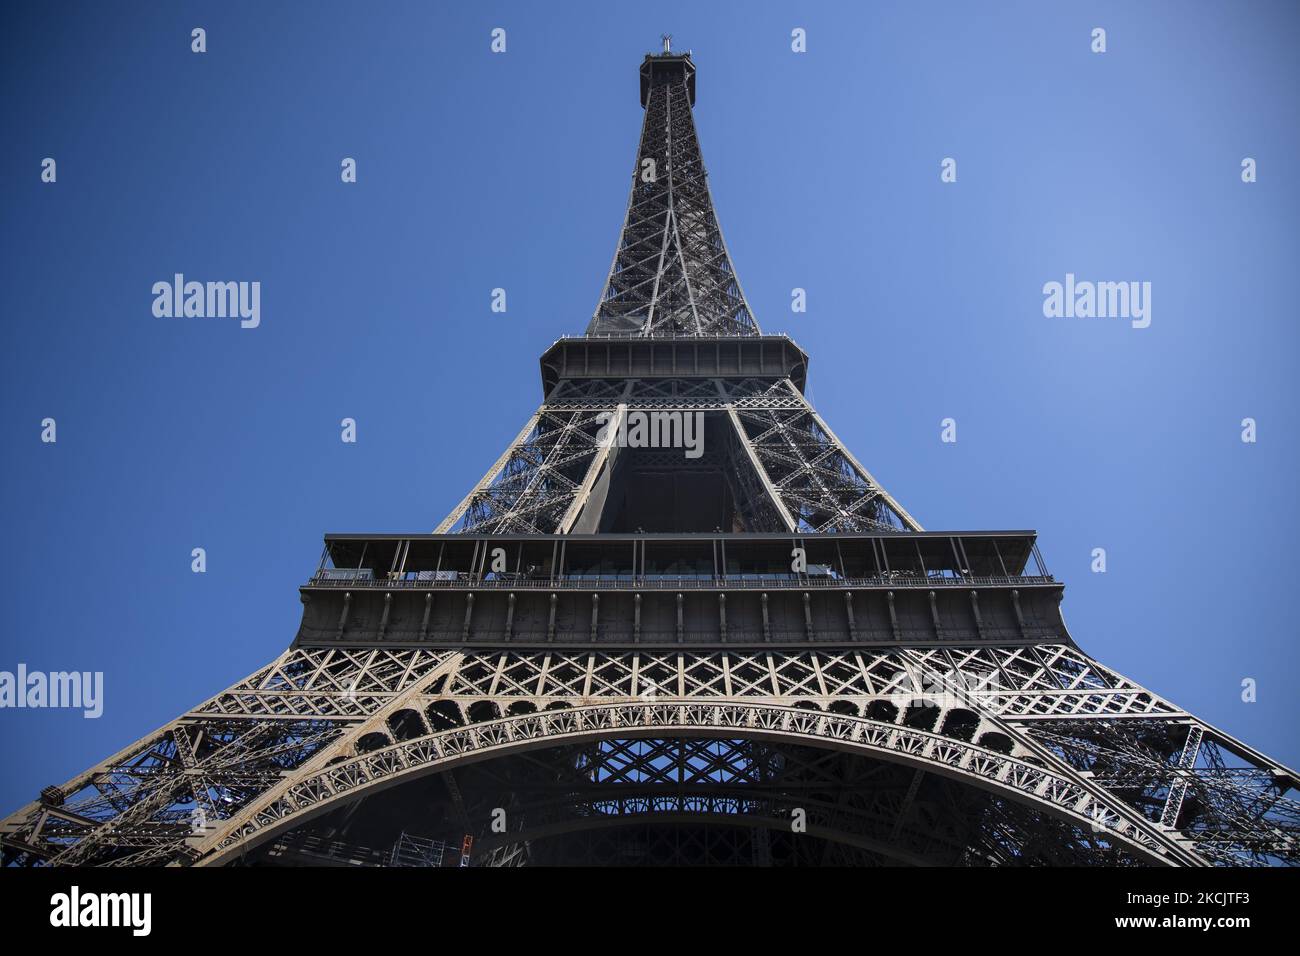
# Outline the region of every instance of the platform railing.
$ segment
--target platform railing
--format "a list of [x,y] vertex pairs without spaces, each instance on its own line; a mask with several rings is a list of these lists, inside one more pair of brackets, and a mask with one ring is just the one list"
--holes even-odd
[[480,577],[466,572],[450,577],[421,579],[408,577],[392,578],[370,574],[340,575],[338,569],[322,569],[306,584],[313,588],[409,590],[522,589],[557,590],[657,590],[713,588],[722,589],[786,589],[799,590],[903,587],[912,588],[954,588],[1031,586],[1057,583],[1051,575],[929,577],[921,575],[898,574],[853,578],[830,576],[794,577],[773,577],[741,574],[722,576],[710,575],[567,575],[556,578],[505,574]]

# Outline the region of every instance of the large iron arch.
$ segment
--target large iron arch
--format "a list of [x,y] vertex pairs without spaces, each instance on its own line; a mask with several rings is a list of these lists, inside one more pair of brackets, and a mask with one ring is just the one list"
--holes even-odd
[[302,779],[277,786],[236,815],[200,846],[196,865],[220,865],[346,801],[426,775],[472,763],[564,743],[673,734],[697,737],[741,738],[801,744],[860,753],[921,768],[1033,806],[1056,817],[1097,830],[1139,858],[1154,863],[1190,862],[1153,834],[1148,822],[1104,792],[1053,768],[937,733],[849,715],[761,703],[703,703],[668,700],[595,704],[515,715],[440,731],[337,761]]

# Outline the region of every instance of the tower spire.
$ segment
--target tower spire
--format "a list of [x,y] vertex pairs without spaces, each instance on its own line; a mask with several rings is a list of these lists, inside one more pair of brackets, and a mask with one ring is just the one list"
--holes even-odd
[[713,206],[694,123],[695,67],[689,54],[671,53],[671,35],[663,34],[663,54],[647,54],[640,70],[641,100],[645,113],[624,225],[604,289],[587,331],[587,335],[653,337],[760,335],[759,327],[745,298],[725,244]]
[[[659,177],[635,180],[623,237],[591,335],[561,338],[542,355],[543,399],[517,437],[434,533],[328,534],[318,567],[297,593],[303,615],[290,647],[265,667],[64,783],[48,785],[0,824],[0,866],[436,865],[448,856],[464,865],[1024,865],[1300,865],[1300,775],[1092,659],[1073,640],[1060,613],[1064,586],[1044,567],[1034,531],[923,531],[838,439],[804,394],[808,356],[785,336],[757,334],[713,218],[690,113],[694,92],[691,58],[667,51],[641,67],[646,120],[637,164],[656,159]],[[448,396],[472,409],[475,395]]]

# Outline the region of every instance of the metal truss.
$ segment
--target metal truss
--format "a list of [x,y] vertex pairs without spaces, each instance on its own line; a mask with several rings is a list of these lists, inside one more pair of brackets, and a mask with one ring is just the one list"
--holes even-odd
[[755,335],[760,333],[732,265],[712,203],[692,113],[692,68],[655,70],[645,103],[645,115],[624,225],[601,299],[586,332],[590,335]]
[[886,530],[921,530],[920,525],[879,484],[838,439],[802,395],[787,380],[785,384],[797,399],[793,407],[783,403],[761,404],[750,402],[728,405],[740,437],[779,502],[788,524],[786,530],[816,533]]
[[[474,812],[486,814],[495,795],[505,792],[524,795],[510,815],[519,824],[503,834],[485,836],[483,848],[509,848],[532,862],[722,864],[758,865],[905,864],[1007,865],[1030,861],[1132,863],[1135,859],[1091,831],[923,771],[846,752],[743,739],[637,738],[531,752],[524,758],[480,764],[462,785],[484,804]],[[698,856],[700,846],[712,846],[712,833],[727,834],[728,856]],[[793,836],[791,822],[800,817],[803,831]]]
[[[822,791],[859,806],[858,816],[811,794],[775,794],[747,809],[734,801],[760,793],[735,789],[772,770],[758,745],[805,751],[845,754],[943,779],[949,787],[979,791],[1001,809],[1007,841],[998,852],[1015,860],[1050,818],[1054,854],[1188,865],[1300,862],[1300,807],[1294,799],[1295,776],[1087,657],[1071,644],[915,649],[686,652],[562,652],[297,649],[186,715],[13,815],[0,828],[6,863],[105,864],[230,863],[265,841],[378,790],[483,761],[572,746],[587,748],[570,769],[594,789],[583,800],[565,797],[567,820],[580,804],[616,814],[708,815],[720,827],[755,824],[737,818],[755,812],[766,828],[801,807],[822,839],[903,862],[953,860],[954,845],[925,844],[898,815],[864,807],[875,798],[857,788]],[[688,775],[655,756],[653,748],[674,748],[695,767]],[[555,821],[543,806],[519,814],[539,835]],[[673,794],[641,793],[677,773]],[[1183,759],[1190,733],[1199,740],[1196,760]],[[1173,792],[1183,793],[1174,818],[1164,812]],[[518,835],[505,858],[519,861]],[[469,822],[487,834],[485,819]]]
[[[394,858],[381,848],[473,836],[477,865],[540,863],[873,864],[1071,864],[1300,865],[1298,775],[1088,657],[1070,640],[1058,615],[1059,584],[1026,568],[1033,534],[913,535],[921,527],[848,451],[802,394],[807,356],[786,337],[761,336],[732,268],[713,209],[693,124],[694,65],[666,51],[641,67],[645,119],[626,220],[604,293],[584,338],[558,341],[542,358],[545,403],[437,531],[474,534],[475,539],[326,541],[331,560],[302,591],[305,613],[295,646],[254,674],[0,821],[0,861],[7,865],[215,865],[342,852],[352,861]],[[727,528],[599,529],[612,485],[655,490],[684,473],[726,502]],[[710,443],[696,460],[660,447],[626,454],[597,439],[602,425],[637,411],[702,413]],[[597,565],[626,544],[628,581],[592,580],[563,556],[572,533]],[[817,572],[784,575],[785,551],[795,539],[827,554]],[[483,569],[495,535],[509,535],[515,570]],[[733,574],[727,568],[766,533],[780,567],[761,556]],[[549,569],[534,574],[526,549],[551,553]],[[375,842],[359,851],[352,832],[369,828]],[[504,831],[490,825],[497,809],[510,821]]]
[[[436,529],[438,533],[568,533],[585,507],[608,458],[597,439],[602,425],[631,410],[701,412],[727,416],[731,424],[722,470],[730,476],[749,531],[795,531],[808,533],[921,530],[920,526],[853,456],[788,378],[698,379],[694,378],[563,380],[481,481]],[[692,464],[678,453],[670,462],[678,471]]]
[[512,444],[456,509],[439,526],[439,531],[486,531],[492,533],[558,533],[575,500],[584,489],[584,479],[601,458],[597,437],[602,423],[597,412],[541,407]]

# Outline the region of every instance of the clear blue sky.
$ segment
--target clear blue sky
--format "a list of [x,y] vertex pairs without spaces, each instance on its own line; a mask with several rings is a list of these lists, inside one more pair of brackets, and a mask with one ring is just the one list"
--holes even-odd
[[[64,711],[0,711],[0,811],[8,811],[254,670],[289,644],[300,616],[296,588],[314,568],[324,531],[429,531],[497,456],[540,399],[537,356],[556,337],[585,329],[614,249],[638,136],[637,64],[668,30],[699,65],[697,122],[719,215],[748,297],[764,330],[790,332],[811,355],[811,397],[839,435],[927,529],[1036,528],[1050,568],[1067,582],[1065,612],[1076,640],[1099,659],[1283,761],[1300,765],[1295,609],[1297,376],[1297,9],[1293,3],[927,4],[421,4],[158,3],[6,5],[0,36],[4,306],[0,368],[3,528],[0,669],[103,670],[106,713],[97,721]],[[262,326],[153,318],[151,285],[172,275],[262,282]],[[1041,287],[1065,277],[1152,282],[1152,326],[1043,317]],[[508,314],[489,312],[490,289],[508,289]],[[342,157],[358,159],[359,183],[339,182]],[[1109,573],[1089,573],[1092,548],[1107,548]],[[508,53],[489,53],[489,30],[507,29]],[[939,161],[957,158],[958,183],[940,184]],[[1259,420],[1258,444],[1238,440],[1244,416]],[[790,289],[808,289],[808,313],[790,313]],[[358,444],[338,440],[343,416],[358,420]],[[192,27],[206,27],[209,53],[190,53]],[[1108,53],[1089,52],[1092,27],[1107,28]],[[958,420],[958,444],[939,442],[942,418]],[[208,573],[190,573],[191,548],[207,549]],[[1258,159],[1259,182],[1239,181],[1244,156]],[[1240,702],[1241,678],[1258,680],[1258,703]],[[58,420],[57,445],[39,442],[44,417]],[[45,156],[58,160],[57,184],[38,181]],[[809,52],[792,54],[788,35],[806,27]]]

